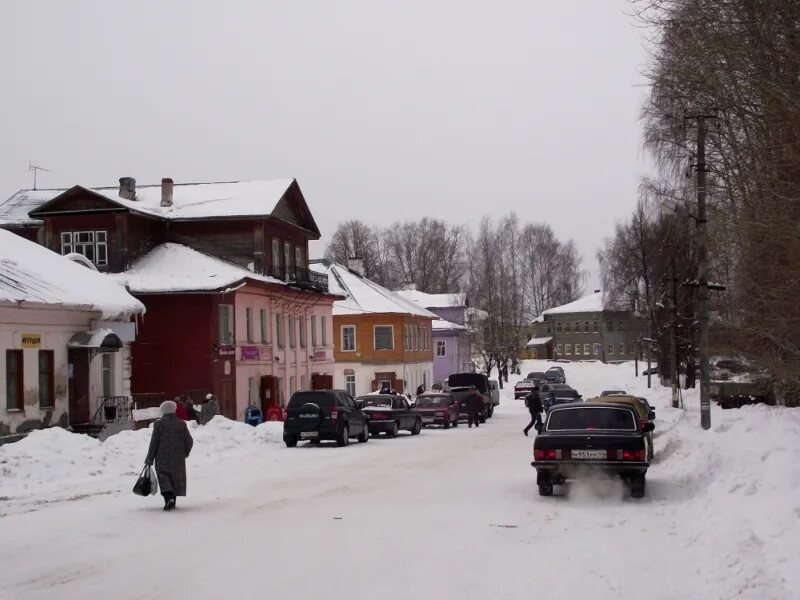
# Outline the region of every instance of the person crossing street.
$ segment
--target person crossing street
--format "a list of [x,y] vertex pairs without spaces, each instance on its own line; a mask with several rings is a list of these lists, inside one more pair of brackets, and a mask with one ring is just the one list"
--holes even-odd
[[531,418],[530,422],[524,429],[523,431],[526,437],[531,429],[537,424],[542,422],[541,418],[542,406],[541,400],[539,394],[538,386],[534,386],[532,390],[525,398],[525,404],[528,408]]

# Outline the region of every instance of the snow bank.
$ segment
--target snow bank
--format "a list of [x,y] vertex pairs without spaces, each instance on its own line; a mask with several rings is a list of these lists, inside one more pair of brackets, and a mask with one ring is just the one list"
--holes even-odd
[[[120,483],[119,478],[123,477],[126,484],[141,468],[149,446],[151,429],[121,432],[101,442],[91,437],[55,427],[34,431],[19,442],[0,446],[0,486],[3,496],[9,497],[36,494],[53,494],[92,483],[109,485]],[[199,426],[193,421],[188,424],[195,443],[189,462],[196,465],[264,451],[282,443],[283,423],[270,422],[254,427],[218,416],[205,426]]]

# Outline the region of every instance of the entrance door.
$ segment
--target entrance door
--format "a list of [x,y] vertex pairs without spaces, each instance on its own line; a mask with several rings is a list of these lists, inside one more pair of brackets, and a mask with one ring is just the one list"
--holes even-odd
[[237,411],[235,393],[235,384],[234,380],[231,379],[227,380],[222,380],[219,382],[219,386],[220,393],[218,398],[222,415],[229,419],[233,420],[237,420]]
[[69,421],[70,425],[90,422],[89,388],[89,349],[68,349],[68,369]]

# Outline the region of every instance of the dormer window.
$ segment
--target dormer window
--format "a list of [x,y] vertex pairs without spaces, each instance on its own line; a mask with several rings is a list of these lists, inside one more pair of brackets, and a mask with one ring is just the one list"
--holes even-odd
[[82,255],[92,262],[97,266],[106,266],[108,262],[107,237],[107,231],[77,231],[73,232],[61,232],[61,254],[66,255],[74,252]]

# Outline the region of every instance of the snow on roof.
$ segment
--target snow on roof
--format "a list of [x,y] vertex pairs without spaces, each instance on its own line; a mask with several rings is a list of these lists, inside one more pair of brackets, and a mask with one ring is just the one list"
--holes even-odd
[[46,248],[0,228],[0,303],[29,303],[55,305],[101,312],[104,318],[111,319],[145,312],[144,305],[128,293],[120,283],[110,276],[85,267],[55,253]]
[[192,291],[213,291],[235,286],[247,279],[280,285],[286,285],[283,281],[255,273],[244,268],[215,257],[207,255],[182,245],[173,243],[165,243],[156,247],[133,264],[127,271],[113,276],[135,293],[187,292]]
[[468,307],[465,312],[468,318],[475,320],[482,320],[487,319],[489,315],[488,312],[474,307]]
[[[108,199],[134,212],[171,220],[197,219],[213,217],[251,217],[271,214],[294,180],[289,178],[275,180],[197,183],[174,183],[173,188],[173,206],[161,207],[161,184],[136,185],[135,200],[129,200],[119,197],[119,186],[84,188]],[[27,215],[71,188],[43,190],[21,190],[0,204],[0,225],[9,224],[23,225],[40,224],[40,220],[32,219]]]
[[529,347],[533,346],[544,345],[548,343],[554,339],[551,335],[547,337],[535,337],[528,341],[529,342],[525,345]]
[[468,327],[448,321],[444,319],[437,319],[432,322],[432,330],[467,330]]
[[542,312],[533,322],[542,322],[545,315],[575,313],[585,313],[589,312],[594,313],[602,312],[604,310],[603,295],[601,291],[597,291],[570,303],[548,309]]
[[413,289],[396,290],[395,293],[401,296],[407,300],[415,303],[425,308],[466,307],[466,293],[438,294],[431,294]]
[[16,225],[20,226],[31,225],[40,225],[42,221],[30,218],[28,213],[38,208],[45,203],[51,200],[65,191],[65,189],[46,189],[42,190],[20,190],[4,201],[0,202],[0,226],[5,225]]
[[435,319],[440,319],[437,315],[402,297],[396,293],[382,286],[353,272],[343,265],[326,261],[312,261],[310,268],[318,273],[327,274],[329,278],[329,293],[345,296],[345,300],[335,301],[333,309],[333,315],[346,315],[380,313],[387,313],[408,314]]

